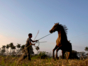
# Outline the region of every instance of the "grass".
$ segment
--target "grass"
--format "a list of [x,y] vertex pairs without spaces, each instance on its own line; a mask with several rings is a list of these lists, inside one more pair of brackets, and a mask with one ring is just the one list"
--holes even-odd
[[41,59],[36,56],[31,57],[31,59],[33,60],[29,61],[26,59],[22,61],[17,65],[16,62],[18,61],[19,57],[6,57],[0,56],[0,66],[88,66],[88,59],[82,60],[73,59],[69,59],[68,62],[64,59],[54,60],[51,58]]

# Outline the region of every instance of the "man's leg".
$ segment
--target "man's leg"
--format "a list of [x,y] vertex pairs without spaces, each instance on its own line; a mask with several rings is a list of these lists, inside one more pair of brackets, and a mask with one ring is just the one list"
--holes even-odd
[[28,60],[30,60],[31,62],[30,52],[28,55]]
[[27,52],[27,59],[30,60],[31,60],[30,54],[31,52],[29,51],[31,51],[29,47],[27,50],[28,54]]

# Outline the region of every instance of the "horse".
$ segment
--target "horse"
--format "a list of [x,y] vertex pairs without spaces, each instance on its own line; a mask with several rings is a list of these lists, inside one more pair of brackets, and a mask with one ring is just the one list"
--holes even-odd
[[64,60],[65,56],[64,58],[65,55],[65,52],[68,52],[68,56],[65,58],[68,58],[66,59],[71,58],[72,49],[72,45],[71,44],[69,40],[68,42],[67,36],[67,32],[66,34],[67,29],[62,25],[58,23],[54,23],[56,24],[48,31],[51,33],[55,32],[56,30],[58,33],[58,37],[56,41],[56,45],[54,49],[53,50],[53,59],[55,59],[54,56],[54,52],[56,49],[56,59],[59,59],[58,54],[58,50],[62,50],[62,57]]

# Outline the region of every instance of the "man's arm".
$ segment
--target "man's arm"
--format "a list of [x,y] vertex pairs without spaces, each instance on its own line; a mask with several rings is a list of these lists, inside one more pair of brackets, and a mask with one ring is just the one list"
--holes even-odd
[[37,42],[39,40],[30,40],[33,42]]
[[28,43],[31,45],[35,45],[36,44],[32,44],[31,42]]

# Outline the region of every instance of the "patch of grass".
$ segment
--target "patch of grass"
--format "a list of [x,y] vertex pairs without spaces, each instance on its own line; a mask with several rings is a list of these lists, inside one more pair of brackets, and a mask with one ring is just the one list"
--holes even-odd
[[[38,58],[38,56],[32,56],[31,60],[32,59],[33,60],[29,61],[26,59],[22,61],[17,65],[16,62],[17,61],[19,57],[7,57],[9,58],[4,57],[0,57],[0,65],[3,66],[88,66],[88,59],[82,60],[73,59],[69,59],[67,63],[66,59],[53,60],[52,58],[48,58],[42,59]],[[16,59],[13,59],[14,58]]]

